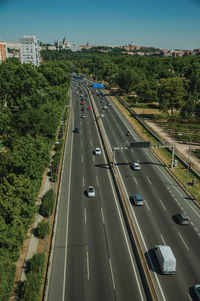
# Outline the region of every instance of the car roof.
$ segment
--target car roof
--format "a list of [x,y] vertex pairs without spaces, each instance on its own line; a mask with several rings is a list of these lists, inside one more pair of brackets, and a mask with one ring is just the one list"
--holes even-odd
[[142,196],[139,194],[134,194],[135,198],[140,199],[142,199]]
[[182,219],[189,219],[189,217],[186,213],[183,212],[178,214]]

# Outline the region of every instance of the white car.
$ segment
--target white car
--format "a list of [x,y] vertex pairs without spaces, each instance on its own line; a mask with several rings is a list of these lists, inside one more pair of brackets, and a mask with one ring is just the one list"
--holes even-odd
[[95,150],[95,155],[101,155],[101,150],[98,146]]
[[140,170],[140,164],[136,162],[134,163],[132,163],[131,166],[133,170]]
[[103,118],[104,116],[104,114],[100,114],[100,117]]
[[93,186],[89,186],[87,192],[87,196],[90,197],[95,197],[95,190]]

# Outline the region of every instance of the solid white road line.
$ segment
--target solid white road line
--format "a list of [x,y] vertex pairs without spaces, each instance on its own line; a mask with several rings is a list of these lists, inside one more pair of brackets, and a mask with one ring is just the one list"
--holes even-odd
[[109,257],[109,262],[111,274],[113,286],[114,291],[115,289],[115,284],[113,272],[112,267],[111,259]]
[[185,241],[179,232],[178,233],[178,234],[180,237],[187,250],[188,251],[189,251],[189,247],[187,245]]
[[85,186],[85,180],[83,175],[83,189]]

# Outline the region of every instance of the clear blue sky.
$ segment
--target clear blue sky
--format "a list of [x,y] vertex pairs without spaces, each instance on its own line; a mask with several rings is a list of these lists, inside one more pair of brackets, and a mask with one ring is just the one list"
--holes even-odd
[[64,35],[70,43],[81,44],[89,43],[99,45],[105,45],[109,44],[122,45],[128,44],[132,42],[136,45],[143,46],[151,46],[160,48],[181,49],[189,49],[200,48],[200,0],[169,0],[165,1],[161,0],[125,0],[103,0],[99,1],[85,0],[36,0],[32,1],[28,0],[0,0],[0,39],[6,41],[15,41],[27,34],[34,35],[43,42],[53,43],[55,39],[63,40]]

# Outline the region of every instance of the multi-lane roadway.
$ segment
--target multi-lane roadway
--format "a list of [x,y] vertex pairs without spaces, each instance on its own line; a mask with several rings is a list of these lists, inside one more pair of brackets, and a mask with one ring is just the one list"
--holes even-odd
[[[48,293],[48,300],[128,300],[148,300],[149,298],[143,286],[143,280],[137,266],[137,261],[134,255],[123,219],[119,203],[111,177],[103,147],[96,124],[94,113],[87,110],[91,103],[86,89],[76,82],[72,83],[71,101],[72,107],[66,145],[57,216],[55,241],[49,280]],[[200,211],[192,202],[155,158],[148,149],[125,149],[115,151],[116,167],[124,189],[130,213],[132,218],[144,253],[147,260],[153,281],[160,300],[192,300],[193,296],[191,287],[195,284],[200,282],[200,255],[199,251],[200,241]],[[92,96],[94,105],[98,115],[104,114],[100,121],[111,153],[115,147],[128,147],[132,141],[140,141],[137,135],[108,97],[98,90]],[[153,250],[156,244],[165,244],[171,246],[177,261],[177,270],[175,275],[161,275]],[[182,211],[187,212],[191,220],[188,226],[177,225],[174,215]],[[140,207],[133,206],[130,201],[130,196],[136,193],[140,193],[144,200],[144,205]],[[95,186],[95,197],[89,199],[86,192],[89,185]],[[134,170],[129,166],[133,162],[139,162],[141,170]],[[95,147],[101,147],[102,155],[94,155]],[[112,104],[105,111],[102,106],[108,103]],[[79,128],[79,133],[73,133],[74,128]],[[127,136],[128,129],[132,135]],[[85,104],[80,104],[83,98]],[[80,110],[84,107],[85,111]],[[82,117],[84,113],[86,117]]]

